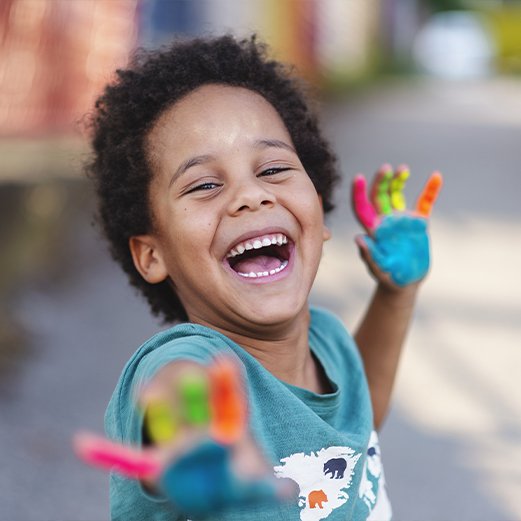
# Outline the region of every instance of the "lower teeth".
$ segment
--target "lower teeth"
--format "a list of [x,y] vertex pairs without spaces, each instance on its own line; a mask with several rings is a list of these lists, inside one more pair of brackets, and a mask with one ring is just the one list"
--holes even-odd
[[281,271],[286,268],[288,264],[288,260],[284,260],[279,267],[269,271],[259,272],[257,273],[253,272],[247,273],[237,272],[240,276],[248,278],[252,278],[265,277],[269,275],[273,275]]

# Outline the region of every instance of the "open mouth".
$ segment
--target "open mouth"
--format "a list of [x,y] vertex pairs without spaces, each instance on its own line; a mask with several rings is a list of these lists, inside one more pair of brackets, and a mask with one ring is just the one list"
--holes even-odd
[[288,265],[290,254],[290,241],[287,236],[281,233],[273,233],[246,240],[235,245],[227,254],[225,259],[233,270],[240,276],[246,278],[259,278],[273,276],[283,271]]

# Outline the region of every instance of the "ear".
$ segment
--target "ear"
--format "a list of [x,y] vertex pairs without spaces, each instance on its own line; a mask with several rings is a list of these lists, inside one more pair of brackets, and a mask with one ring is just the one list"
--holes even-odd
[[168,272],[161,253],[157,243],[157,239],[150,235],[142,235],[140,236],[132,236],[129,240],[129,246],[134,264],[137,270],[146,281],[152,284],[161,282],[168,277]]
[[[331,232],[328,227],[324,224],[323,227],[323,240],[324,242],[330,239],[331,237]],[[323,200],[321,195],[319,193],[318,196],[320,203],[323,209]]]
[[330,230],[324,223],[323,228],[323,240],[324,242],[329,240],[330,239],[332,235]]

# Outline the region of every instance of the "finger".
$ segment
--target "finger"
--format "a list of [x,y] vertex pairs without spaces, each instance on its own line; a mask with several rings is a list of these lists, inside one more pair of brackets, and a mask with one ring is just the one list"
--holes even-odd
[[388,286],[394,286],[395,282],[393,276],[394,263],[393,262],[393,257],[388,255],[384,255],[376,243],[370,237],[365,238],[367,246],[365,252],[361,252],[362,257],[366,263],[368,268],[377,281],[385,283]]
[[210,422],[210,403],[209,405],[210,395],[209,384],[207,376],[203,374],[194,372],[184,374],[180,379],[179,384],[179,388],[181,400],[181,404],[182,416],[186,424],[193,426],[207,426]]
[[242,383],[239,369],[236,363],[229,358],[221,357],[209,370],[210,379],[212,416],[211,425],[211,434],[215,440],[225,445],[234,443],[245,433],[247,410],[246,401],[242,387]]
[[358,247],[360,256],[373,276],[377,277],[379,271],[380,271],[376,263],[373,261],[366,239],[369,239],[369,236],[365,237],[361,235],[355,236],[355,241]]
[[378,225],[378,216],[373,206],[367,197],[366,182],[365,178],[362,174],[358,174],[354,179],[352,185],[352,202],[353,210],[358,221],[368,234]]
[[368,243],[372,241],[370,237],[357,236],[355,240],[358,246],[360,255],[367,267],[369,271],[372,275],[377,281],[381,282],[390,287],[394,285],[389,274],[385,271],[375,261],[369,249]]
[[145,424],[150,440],[157,444],[164,444],[173,440],[177,435],[179,428],[179,421],[170,404],[164,400],[156,399],[152,399],[147,406],[145,414]]
[[416,211],[420,216],[429,217],[443,184],[443,179],[441,173],[435,171],[430,177],[418,199],[416,207]]
[[410,174],[409,169],[406,165],[403,165],[398,168],[391,181],[390,190],[390,194],[391,204],[394,210],[401,211],[406,211],[406,201],[403,192],[406,182]]
[[391,165],[385,163],[377,172],[371,187],[371,200],[374,206],[380,215],[387,215],[392,213],[392,208],[390,196],[390,186],[393,175],[393,171]]
[[387,258],[378,246],[378,245],[372,238],[367,236],[363,237],[358,236],[356,241],[360,249],[360,252],[369,269],[374,276],[379,279],[381,274],[388,271]]
[[113,470],[124,476],[135,479],[146,480],[152,480],[158,477],[162,470],[160,462],[153,458],[152,455],[144,451],[133,449],[111,441],[103,437],[93,434],[84,432],[80,432],[75,435],[73,442],[74,449],[78,457],[90,465],[107,470]]
[[154,376],[153,380],[143,387],[138,394],[138,403],[144,412],[144,423],[149,439],[157,445],[168,444],[175,439],[186,436],[186,430],[190,427],[209,426],[209,406],[208,377],[205,369],[201,365],[191,362],[177,361],[168,364]]

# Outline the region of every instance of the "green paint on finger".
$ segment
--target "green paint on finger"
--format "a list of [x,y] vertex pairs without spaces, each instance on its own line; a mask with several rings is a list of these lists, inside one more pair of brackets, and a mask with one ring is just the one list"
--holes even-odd
[[191,374],[189,375],[184,375],[180,380],[181,407],[183,418],[189,425],[207,425],[210,421],[209,385],[207,378],[202,375]]
[[388,170],[380,179],[377,186],[376,191],[376,200],[377,204],[380,214],[388,215],[392,213],[392,208],[391,201],[389,196],[390,184],[393,174],[392,170]]

